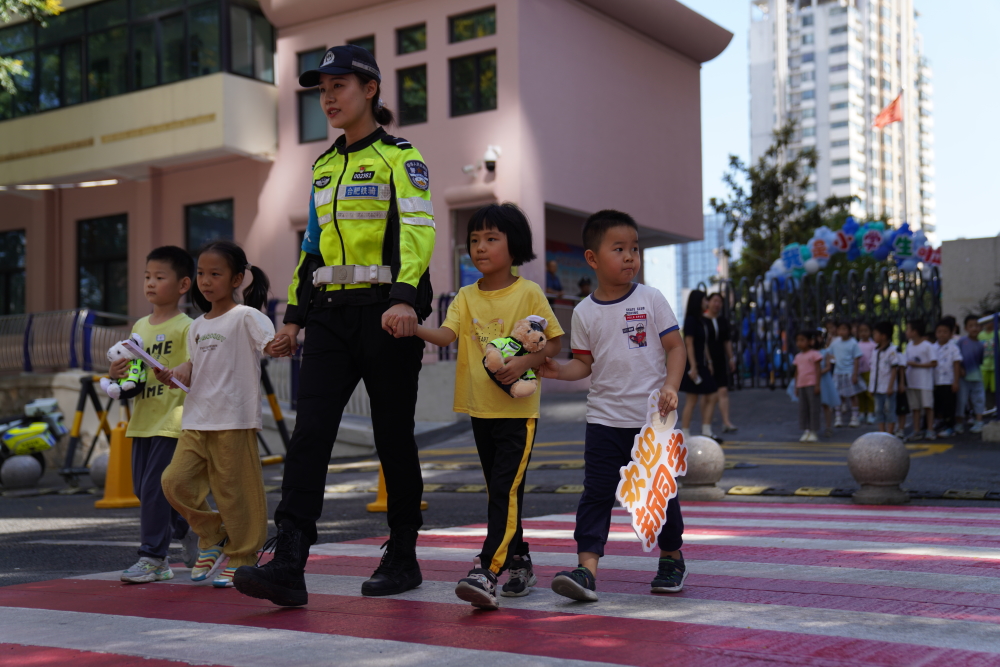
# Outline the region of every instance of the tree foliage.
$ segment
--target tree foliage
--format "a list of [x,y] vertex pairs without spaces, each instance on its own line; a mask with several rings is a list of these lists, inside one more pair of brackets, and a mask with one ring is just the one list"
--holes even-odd
[[814,230],[823,225],[838,229],[846,219],[853,197],[831,197],[821,204],[811,205],[805,197],[811,183],[819,157],[815,147],[795,151],[790,145],[796,132],[796,122],[790,121],[774,132],[774,141],[755,164],[747,165],[735,155],[730,155],[729,170],[722,178],[730,192],[725,199],[711,198],[709,203],[715,211],[725,215],[731,241],[739,236],[742,243],[741,255],[731,264],[730,275],[735,281],[745,276],[751,279],[764,274],[779,256],[782,248],[789,243],[804,243],[811,238]]
[[[0,22],[7,23],[16,17],[20,17],[39,22],[44,26],[46,17],[58,15],[63,10],[60,0],[0,0]],[[14,95],[18,89],[14,77],[27,77],[28,73],[23,66],[23,62],[15,58],[5,57],[0,57],[0,89]]]

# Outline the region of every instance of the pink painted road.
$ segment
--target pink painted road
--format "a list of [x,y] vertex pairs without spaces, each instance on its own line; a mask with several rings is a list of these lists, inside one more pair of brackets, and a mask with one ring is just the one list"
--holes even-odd
[[379,561],[381,538],[314,546],[308,569],[310,605],[299,609],[280,609],[237,593],[191,582],[182,568],[170,582],[126,587],[113,572],[0,588],[0,665],[150,665],[184,664],[265,667],[280,665],[436,665],[475,667],[522,665],[671,665],[746,667],[783,665],[916,667],[941,664],[1000,666],[1000,510],[945,507],[870,508],[841,505],[736,503],[685,503],[685,554],[690,574],[682,594],[653,596],[648,590],[656,559],[642,552],[622,513],[616,510],[611,539],[598,578],[598,603],[576,603],[554,595],[548,585],[557,571],[574,566],[573,515],[553,515],[524,521],[539,581],[528,597],[501,600],[500,612],[477,611],[454,597],[454,583],[468,568],[485,531],[483,524],[424,532],[418,546],[425,584],[405,595],[386,599],[362,598],[359,586]]

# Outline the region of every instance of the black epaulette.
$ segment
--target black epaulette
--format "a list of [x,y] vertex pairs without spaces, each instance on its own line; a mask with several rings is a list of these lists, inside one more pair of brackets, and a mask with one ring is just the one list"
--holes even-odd
[[386,136],[382,137],[381,141],[386,144],[393,145],[402,150],[405,150],[413,148],[412,144],[407,139],[399,138],[389,135]]

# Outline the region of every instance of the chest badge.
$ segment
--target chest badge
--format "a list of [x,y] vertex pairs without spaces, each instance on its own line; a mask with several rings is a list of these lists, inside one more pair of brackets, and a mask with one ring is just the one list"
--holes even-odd
[[331,176],[324,176],[314,181],[313,186],[317,189],[321,189],[326,187],[330,184],[331,180]]
[[371,181],[374,177],[374,160],[361,160],[358,165],[358,169],[352,176],[352,181]]

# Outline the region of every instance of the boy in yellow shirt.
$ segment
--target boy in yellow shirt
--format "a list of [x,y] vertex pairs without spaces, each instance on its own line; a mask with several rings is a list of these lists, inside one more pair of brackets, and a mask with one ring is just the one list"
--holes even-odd
[[534,259],[530,226],[522,211],[512,203],[488,205],[474,213],[470,221],[467,242],[470,257],[483,276],[477,283],[462,288],[448,309],[446,321],[438,330],[418,325],[417,336],[436,345],[447,346],[458,338],[454,411],[471,415],[474,437],[488,488],[488,526],[483,548],[467,576],[455,588],[458,597],[481,609],[498,610],[497,577],[509,567],[511,575],[499,594],[510,597],[526,596],[535,582],[527,544],[522,538],[521,517],[525,473],[533,446],[539,409],[540,390],[516,399],[492,380],[482,361],[488,342],[509,336],[516,322],[533,315],[544,319],[545,348],[537,352],[509,357],[495,377],[507,386],[560,351],[562,331],[539,285],[512,274],[511,268]]
[[[192,567],[198,555],[198,537],[166,500],[161,487],[161,475],[170,462],[181,431],[181,421],[185,393],[177,387],[163,385],[148,368],[145,390],[134,399],[134,405],[126,436],[132,439],[132,470],[134,493],[141,500],[139,560],[121,574],[121,581],[129,583],[144,583],[167,580],[174,577],[167,558],[171,538],[182,540],[185,566]],[[178,308],[180,299],[190,289],[195,263],[188,252],[174,245],[155,248],[147,257],[143,292],[153,307],[152,314],[137,321],[131,331],[141,336],[147,353],[170,369],[188,360],[187,335],[192,320]],[[122,377],[127,373],[128,360],[119,360],[112,365],[109,375],[113,380]]]

